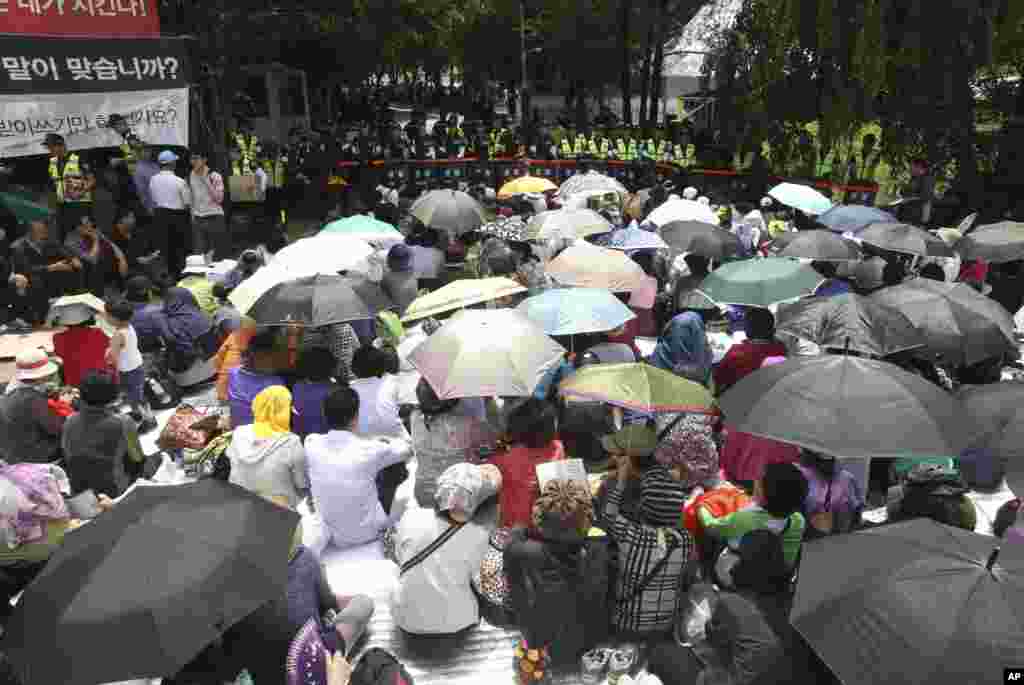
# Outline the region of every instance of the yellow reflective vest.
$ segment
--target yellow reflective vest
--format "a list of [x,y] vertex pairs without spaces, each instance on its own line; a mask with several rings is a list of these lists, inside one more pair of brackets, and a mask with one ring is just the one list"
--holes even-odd
[[619,138],[616,142],[616,152],[618,159],[624,161],[628,161],[628,150],[626,142],[623,138]]
[[[79,183],[85,184],[84,174],[78,155],[73,153],[68,155],[62,172],[61,171],[58,158],[54,156],[50,158],[49,169],[49,176],[54,181],[58,203],[71,202],[92,202],[92,192],[70,187]],[[68,179],[76,179],[72,183],[68,183]]]
[[563,159],[570,159],[574,157],[573,149],[570,143],[568,136],[566,136],[561,139],[560,148],[560,154]]
[[234,136],[234,142],[240,154],[240,159],[232,162],[232,171],[235,176],[254,174],[256,167],[255,160],[257,155],[260,151],[259,139],[254,135],[245,135],[237,132]]
[[489,135],[490,141],[491,154],[495,156],[502,155],[506,152],[505,140],[508,130],[503,128],[498,130],[492,130]]
[[269,180],[270,186],[276,188],[283,188],[285,184],[286,175],[288,160],[286,155],[279,155],[276,160],[265,160],[262,166]]
[[630,139],[629,142],[626,161],[630,161],[631,162],[636,161],[639,157],[639,151],[637,141],[633,139]]
[[587,138],[582,134],[577,134],[576,138],[574,143],[573,150],[574,155],[578,156],[582,155],[586,151],[588,144]]

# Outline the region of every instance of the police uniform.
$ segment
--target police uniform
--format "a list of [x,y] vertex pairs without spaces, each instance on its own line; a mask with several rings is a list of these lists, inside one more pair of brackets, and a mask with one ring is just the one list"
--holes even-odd
[[567,133],[562,136],[559,147],[559,154],[562,159],[574,159],[575,155],[569,135]]
[[91,170],[76,153],[68,153],[62,160],[54,156],[50,157],[48,172],[55,189],[58,214],[58,221],[60,232],[59,240],[63,241],[66,236],[76,228],[81,216],[92,213],[93,195],[92,191],[86,187]]
[[239,159],[232,162],[232,174],[236,176],[254,174],[256,169],[256,161],[262,150],[260,144],[258,137],[251,133],[235,132],[232,138],[235,147],[239,153]]

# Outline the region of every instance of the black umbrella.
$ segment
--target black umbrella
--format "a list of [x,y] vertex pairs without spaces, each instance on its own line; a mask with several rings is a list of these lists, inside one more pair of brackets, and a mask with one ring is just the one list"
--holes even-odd
[[281,325],[299,323],[314,327],[337,323],[374,318],[379,311],[392,308],[394,304],[379,285],[363,277],[351,276],[317,275],[284,282],[269,289],[249,308],[247,315],[262,325]]
[[955,250],[967,261],[981,259],[994,263],[1002,263],[1024,259],[1024,223],[1007,221],[994,224],[980,226],[965,236],[955,244]]
[[865,228],[858,236],[862,241],[879,248],[889,251],[928,257],[951,257],[955,254],[953,250],[945,241],[923,229],[908,224],[874,223]]
[[958,456],[969,443],[975,429],[953,397],[937,386],[890,363],[844,355],[825,355],[818,357],[793,359],[755,371],[735,384],[720,397],[719,404],[727,424],[741,431],[801,446],[839,458],[879,457],[886,458]]
[[1017,353],[1013,317],[997,302],[979,293],[968,285],[944,283],[922,278],[917,278],[899,285],[885,288],[871,294],[871,298],[904,313],[925,337],[927,351],[941,355],[943,361],[956,365],[970,365],[998,355]]
[[739,254],[742,249],[742,244],[737,236],[717,226],[697,221],[674,221],[659,228],[658,232],[665,241],[675,252],[687,252],[713,259],[725,259]]
[[780,252],[778,256],[810,259],[822,261],[849,261],[861,259],[861,252],[857,244],[827,230],[810,230],[798,232]]
[[175,674],[214,639],[267,601],[282,595],[287,581],[288,555],[299,516],[237,486],[213,479],[187,485],[139,487],[113,508],[79,530],[71,532],[24,594],[8,625],[4,648],[24,683],[94,684]]
[[883,357],[902,351],[922,347],[926,341],[909,319],[899,311],[866,297],[850,293],[828,297],[809,298],[792,304],[780,306],[777,318],[777,330],[825,347],[846,349],[877,357]]
[[1003,668],[1024,663],[1024,547],[1009,544],[999,551],[996,539],[922,518],[847,535],[830,537],[804,544],[798,585],[790,618],[792,624],[845,685],[960,685],[1002,682]]

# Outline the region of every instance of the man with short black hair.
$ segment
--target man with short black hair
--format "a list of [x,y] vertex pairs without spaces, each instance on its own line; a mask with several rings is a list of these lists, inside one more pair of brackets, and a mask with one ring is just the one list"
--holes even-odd
[[377,478],[382,469],[407,461],[412,455],[410,444],[406,440],[362,439],[355,434],[358,423],[360,403],[359,394],[349,386],[340,386],[328,395],[323,404],[323,413],[330,430],[327,434],[311,434],[306,439],[305,446],[312,494],[325,528],[324,546],[332,542],[338,548],[352,547],[375,540],[387,526],[396,521],[402,512],[392,509],[390,517],[378,497]]
[[230,243],[223,206],[225,188],[222,176],[208,167],[208,154],[200,150],[193,150],[191,154],[191,171],[189,182],[192,199],[191,211],[193,231],[192,236],[193,241],[192,252],[198,254],[212,253],[213,260],[226,259],[230,252]]

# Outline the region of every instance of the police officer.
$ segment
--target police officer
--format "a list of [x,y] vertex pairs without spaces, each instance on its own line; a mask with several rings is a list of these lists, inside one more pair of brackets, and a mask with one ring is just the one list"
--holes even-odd
[[234,159],[232,163],[232,174],[237,176],[254,174],[257,166],[257,159],[262,153],[260,142],[258,138],[253,132],[252,124],[246,119],[238,119],[238,128],[231,136],[232,144],[238,154],[238,159]]
[[584,131],[579,131],[576,136],[573,142],[573,153],[575,158],[585,157],[589,148],[589,142],[588,137]]
[[48,174],[54,188],[61,242],[78,224],[81,216],[92,213],[93,195],[96,185],[96,178],[91,168],[75,153],[68,153],[65,140],[61,135],[51,133],[46,135],[42,145],[46,147],[50,155]]
[[574,131],[568,128],[564,128],[559,147],[559,156],[561,159],[568,160],[575,159],[576,155],[573,147]]

